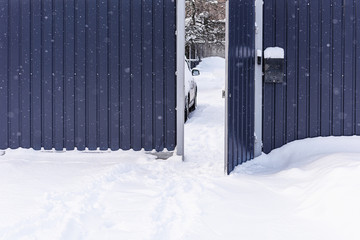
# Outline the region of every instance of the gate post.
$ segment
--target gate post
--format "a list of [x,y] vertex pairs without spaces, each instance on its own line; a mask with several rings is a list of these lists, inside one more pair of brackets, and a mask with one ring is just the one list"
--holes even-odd
[[176,106],[177,112],[177,141],[176,154],[181,156],[184,160],[184,126],[185,90],[184,80],[185,46],[185,0],[176,0],[176,27],[177,47],[176,45],[177,63],[176,75],[177,81],[177,108]]
[[227,164],[229,160],[228,157],[228,59],[229,39],[229,0],[227,0],[226,3],[226,13],[225,34],[225,95],[225,114],[224,118],[225,124],[225,132],[224,136],[225,140],[224,141],[225,144],[224,149],[225,147],[224,154],[224,171],[227,175],[228,171],[228,164]]
[[256,53],[255,74],[255,100],[254,104],[255,118],[255,131],[254,135],[255,135],[254,157],[260,156],[262,152],[262,144],[263,146],[262,139],[262,86],[263,82],[262,78],[263,72],[263,59],[262,55],[263,51],[263,0],[255,0],[255,49]]

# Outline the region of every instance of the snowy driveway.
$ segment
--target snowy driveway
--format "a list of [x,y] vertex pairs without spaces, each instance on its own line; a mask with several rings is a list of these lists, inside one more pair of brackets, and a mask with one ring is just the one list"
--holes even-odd
[[221,90],[224,84],[224,60],[218,58],[204,59],[199,68],[202,74],[198,79],[199,96],[198,107],[185,126],[185,163],[176,156],[164,162],[142,152],[85,153],[73,152],[60,153],[38,152],[27,150],[7,151],[5,156],[0,157],[0,239],[146,239],[157,240],[188,239],[222,239],[276,239],[360,239],[359,223],[360,217],[360,137],[320,138],[295,142],[237,168],[231,176],[223,175],[224,101],[221,97]]

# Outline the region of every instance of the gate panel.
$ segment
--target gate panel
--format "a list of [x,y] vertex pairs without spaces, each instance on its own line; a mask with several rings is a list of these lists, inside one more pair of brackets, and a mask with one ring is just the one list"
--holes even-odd
[[164,150],[174,150],[176,143],[176,48],[176,1],[168,0],[158,0],[146,1],[140,0],[108,1],[88,0],[66,1],[36,0],[12,1],[0,0],[0,111],[0,149],[24,147],[23,148],[67,150],[104,149]]
[[359,58],[359,22],[358,18],[360,7],[358,1],[328,0],[317,1],[313,0],[299,1],[273,0],[266,0],[264,11],[264,48],[277,46],[285,49],[285,79],[283,83],[264,83],[263,136],[264,149],[265,154],[291,141],[310,137],[335,135],[335,136],[359,134],[360,115],[359,111],[359,93],[360,77],[358,68]]
[[234,169],[236,165],[240,164],[254,157],[254,75],[255,53],[255,16],[254,14],[255,8],[253,0],[244,0],[240,1],[234,0],[230,0],[228,8],[228,55],[227,112],[227,130],[226,163],[225,167],[228,174]]

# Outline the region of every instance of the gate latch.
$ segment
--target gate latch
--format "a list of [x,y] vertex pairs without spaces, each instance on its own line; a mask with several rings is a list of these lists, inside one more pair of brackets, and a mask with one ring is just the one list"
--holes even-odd
[[265,83],[283,83],[284,81],[284,49],[279,47],[269,47],[265,49],[264,54],[264,73]]

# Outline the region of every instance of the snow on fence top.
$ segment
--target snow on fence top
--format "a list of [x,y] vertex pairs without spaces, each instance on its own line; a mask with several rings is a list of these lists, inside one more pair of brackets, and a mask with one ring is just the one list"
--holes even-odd
[[264,54],[264,58],[267,59],[273,58],[276,59],[283,59],[284,57],[284,49],[279,47],[269,47],[265,49]]

